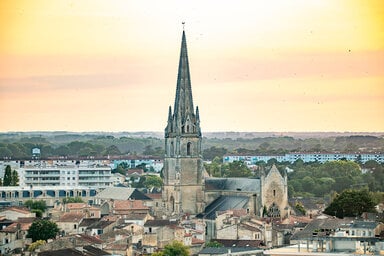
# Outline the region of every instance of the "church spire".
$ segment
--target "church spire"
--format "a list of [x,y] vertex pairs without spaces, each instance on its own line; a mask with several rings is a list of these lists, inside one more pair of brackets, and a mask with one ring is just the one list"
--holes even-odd
[[192,95],[190,74],[189,67],[186,38],[184,28],[183,29],[181,47],[180,54],[178,70],[177,83],[176,93],[174,107],[174,117],[175,121],[183,124],[186,120],[188,116],[194,116],[194,111]]

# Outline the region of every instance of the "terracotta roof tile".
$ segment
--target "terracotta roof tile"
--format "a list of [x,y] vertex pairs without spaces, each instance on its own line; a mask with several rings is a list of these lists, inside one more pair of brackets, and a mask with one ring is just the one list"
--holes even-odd
[[113,208],[116,210],[133,209],[140,209],[149,210],[149,207],[145,206],[142,200],[115,200],[113,204]]
[[62,222],[79,222],[83,219],[85,215],[83,213],[69,212],[70,213],[65,213],[62,215],[60,217],[59,221]]

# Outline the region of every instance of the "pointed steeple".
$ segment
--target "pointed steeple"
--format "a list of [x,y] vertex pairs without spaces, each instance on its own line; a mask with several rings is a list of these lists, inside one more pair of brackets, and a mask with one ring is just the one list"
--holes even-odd
[[176,122],[183,124],[188,116],[192,117],[194,115],[194,111],[192,95],[190,74],[186,39],[185,32],[183,29],[182,38],[180,56],[178,69],[177,84],[175,100],[174,109],[174,118]]

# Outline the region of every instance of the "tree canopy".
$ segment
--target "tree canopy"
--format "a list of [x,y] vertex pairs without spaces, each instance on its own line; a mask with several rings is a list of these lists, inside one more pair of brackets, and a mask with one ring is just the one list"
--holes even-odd
[[29,229],[28,230],[27,237],[32,239],[33,242],[40,240],[44,240],[46,241],[49,239],[55,238],[59,231],[57,224],[51,221],[45,220],[38,220],[34,222],[33,222]]
[[190,252],[189,247],[186,246],[181,243],[181,242],[174,240],[173,242],[165,246],[163,251],[152,254],[152,256],[186,256],[190,255]]
[[229,177],[248,177],[252,176],[252,172],[251,171],[243,161],[235,161],[222,166],[223,170],[224,176]]
[[28,200],[24,202],[24,206],[28,207],[32,212],[35,212],[37,217],[41,218],[43,214],[46,210],[47,208],[46,201],[42,200]]
[[162,179],[160,177],[153,175],[148,175],[145,177],[145,181],[143,183],[144,186],[149,189],[157,188],[161,188],[163,184]]
[[67,198],[63,198],[62,202],[64,203],[62,204],[73,203],[84,203],[84,200],[80,197],[65,197]]
[[3,186],[11,186],[12,180],[12,173],[11,166],[9,165],[7,165],[5,169],[5,171],[3,181]]
[[355,190],[348,189],[343,191],[340,195],[336,195],[336,196],[329,206],[324,210],[324,213],[335,216],[340,218],[347,217],[355,217],[359,216],[364,212],[376,212],[375,207],[375,203],[371,194],[367,189]]

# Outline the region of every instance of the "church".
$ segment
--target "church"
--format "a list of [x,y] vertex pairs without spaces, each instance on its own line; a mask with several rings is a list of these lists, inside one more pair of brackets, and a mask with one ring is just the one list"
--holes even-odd
[[161,212],[166,216],[186,214],[206,219],[214,219],[217,211],[223,211],[231,209],[245,209],[251,215],[261,217],[267,210],[268,216],[284,218],[289,215],[288,198],[287,173],[282,173],[274,166],[267,172],[262,174],[260,178],[219,178],[209,177],[204,168],[202,154],[202,136],[200,122],[199,107],[194,108],[185,31],[183,29],[182,36],[174,107],[169,107],[167,123],[165,130],[165,153],[163,173],[162,206]]

